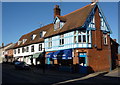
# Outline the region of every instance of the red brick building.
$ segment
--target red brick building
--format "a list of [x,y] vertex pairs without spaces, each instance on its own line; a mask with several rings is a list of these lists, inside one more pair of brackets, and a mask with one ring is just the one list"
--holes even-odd
[[[56,21],[54,23],[53,30],[51,27],[48,31],[45,36],[45,49],[47,52],[48,57],[51,56],[56,56],[55,54],[60,51],[65,52],[63,51],[72,49],[71,59],[63,59],[60,61],[64,62],[68,62],[67,63],[68,66],[73,65],[73,66],[77,65],[81,67],[80,68],[76,70],[79,70],[84,73],[84,71],[89,72],[105,71],[109,71],[115,68],[116,69],[118,56],[117,57],[118,51],[118,44],[110,37],[111,31],[107,22],[104,15],[103,15],[102,11],[97,3],[92,3],[88,5],[75,11],[63,16],[60,15],[60,10],[59,6],[55,6],[54,11],[54,17]],[[55,48],[53,44],[49,46],[50,43],[52,43],[56,44],[56,43],[54,39],[55,37],[60,36],[61,39],[61,35],[65,37],[63,38],[62,38],[64,42],[62,44],[58,45],[57,49]],[[75,34],[75,33],[81,31],[81,32],[86,31],[90,31],[91,38],[87,38],[88,35],[86,33],[85,38],[83,33],[82,36],[79,36],[79,33],[78,34],[78,36],[75,36]],[[56,60],[58,59],[53,59],[53,63],[49,62],[49,58],[47,62],[49,64],[58,64],[60,63]],[[59,24],[64,23],[64,24],[61,29],[59,26],[56,31],[56,29],[55,29],[58,24],[54,24],[59,22]],[[66,42],[71,42],[74,44],[70,45],[67,48]],[[71,33],[74,37],[66,36],[67,33]],[[77,43],[72,41],[72,38],[75,40],[73,41],[77,40]],[[67,41],[66,37],[70,37]],[[67,55],[66,53],[63,53],[62,56],[66,54]],[[89,39],[91,39],[91,42],[89,42]],[[65,65],[67,65],[63,63],[63,67]],[[82,40],[84,42],[81,42],[81,38]],[[51,40],[53,41],[49,42],[49,40]],[[78,37],[77,39],[75,38]],[[86,44],[87,46],[84,45]],[[77,45],[76,47],[74,46]],[[58,22],[57,20],[58,18]],[[62,42],[61,40],[60,42]],[[47,45],[48,43],[48,47]],[[61,63],[60,65],[62,65]],[[94,20],[91,20],[92,19]],[[90,23],[91,22],[93,23]],[[73,34],[72,33],[73,31]],[[57,39],[56,40],[57,42]]]
[[[21,56],[28,57],[32,58],[36,53],[43,52],[43,50],[39,51],[37,50],[39,46],[45,49],[46,53],[46,59],[45,61],[47,65],[58,66],[58,64],[60,68],[69,68],[73,70],[73,71],[77,71],[83,73],[91,72],[104,71],[109,71],[117,67],[118,63],[118,43],[110,37],[111,31],[111,30],[103,13],[98,4],[99,3],[93,2],[81,8],[63,16],[61,16],[61,10],[60,8],[57,4],[54,9],[54,21],[50,24],[42,27],[27,34],[23,35],[20,39],[16,44],[16,46],[14,50],[14,57]],[[36,52],[31,50],[27,51],[22,50],[27,48],[28,46],[30,50],[34,47],[35,47]],[[41,32],[45,36],[40,37]],[[42,46],[40,45],[38,44],[42,44]],[[25,42],[22,41],[26,40],[25,41]],[[38,59],[38,54],[37,57]]]

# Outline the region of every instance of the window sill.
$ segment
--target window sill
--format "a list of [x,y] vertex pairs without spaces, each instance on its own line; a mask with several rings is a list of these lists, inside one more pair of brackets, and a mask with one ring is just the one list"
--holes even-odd
[[51,49],[53,47],[48,47],[48,49]]
[[104,44],[104,46],[108,46],[108,44]]
[[63,47],[65,45],[59,45],[59,47]]

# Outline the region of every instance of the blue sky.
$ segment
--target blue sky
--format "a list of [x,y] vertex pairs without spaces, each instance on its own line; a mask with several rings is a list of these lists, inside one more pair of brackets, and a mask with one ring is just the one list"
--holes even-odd
[[[54,22],[53,21],[53,9],[55,4],[60,5],[61,11],[61,15],[64,15],[69,13],[86,5],[90,3],[91,2],[65,2],[61,3],[45,2],[10,2],[3,2],[2,5],[2,43],[3,41],[6,45],[7,44],[11,42],[13,42],[14,43],[18,41],[21,36],[34,30],[40,27],[42,23],[44,25]],[[102,9],[111,28],[113,33],[111,36],[113,38],[117,38],[118,40],[118,3],[116,2],[100,2],[99,4]]]

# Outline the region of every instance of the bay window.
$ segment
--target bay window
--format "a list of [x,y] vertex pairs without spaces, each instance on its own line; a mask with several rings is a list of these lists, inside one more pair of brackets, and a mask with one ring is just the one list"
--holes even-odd
[[91,36],[91,31],[85,30],[79,30],[78,33],[75,33],[74,31],[74,43],[91,43],[90,34]]

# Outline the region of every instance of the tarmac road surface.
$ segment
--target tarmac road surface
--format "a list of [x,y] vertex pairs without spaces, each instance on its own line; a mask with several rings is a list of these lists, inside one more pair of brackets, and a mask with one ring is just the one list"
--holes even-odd
[[60,85],[64,84],[71,85],[78,85],[82,84],[82,85],[86,84],[90,84],[94,85],[93,84],[97,85],[110,84],[119,85],[120,77],[118,76],[116,76],[116,71],[117,73],[116,69],[112,74],[113,75],[115,74],[115,76],[114,76],[107,75],[107,72],[100,72],[87,75],[78,74],[74,73],[72,75],[72,73],[56,71],[50,70],[46,70],[44,74],[41,69],[32,68],[31,70],[15,70],[14,65],[7,64],[3,64],[2,67],[2,85],[19,85],[17,84],[24,85],[29,84],[33,85],[33,84],[37,85],[41,85],[45,84],[50,85]]

